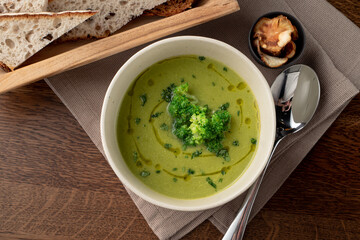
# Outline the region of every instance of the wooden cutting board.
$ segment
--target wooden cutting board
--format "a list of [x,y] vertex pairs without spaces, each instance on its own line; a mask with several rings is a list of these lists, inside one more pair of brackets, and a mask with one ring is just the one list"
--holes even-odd
[[85,40],[73,42],[67,42],[59,44],[51,44],[32,57],[26,62],[14,71],[9,73],[0,72],[0,94],[51,76],[58,74],[62,72],[88,64],[126,50],[171,34],[229,14],[238,11],[240,8],[237,0],[201,0],[195,7],[179,14],[166,18],[142,16],[134,20],[125,26],[119,31],[111,36],[103,39],[95,40]]

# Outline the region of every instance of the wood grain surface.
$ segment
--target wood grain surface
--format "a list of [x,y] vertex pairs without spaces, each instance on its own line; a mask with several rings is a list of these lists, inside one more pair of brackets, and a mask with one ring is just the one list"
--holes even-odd
[[[148,239],[157,239],[103,157],[71,114],[45,83],[41,81],[0,96],[0,239]],[[244,239],[270,239],[289,240],[323,239],[336,240],[340,239],[355,240],[360,239],[360,94],[349,105],[279,190],[254,219],[250,222]],[[358,0],[331,0],[329,1],[360,27],[360,4]],[[222,235],[209,221],[205,221],[183,239],[221,239]]]

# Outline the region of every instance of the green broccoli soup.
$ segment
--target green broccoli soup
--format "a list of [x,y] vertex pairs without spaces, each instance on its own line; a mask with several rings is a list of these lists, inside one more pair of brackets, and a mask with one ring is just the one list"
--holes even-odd
[[255,154],[260,127],[259,116],[256,99],[244,80],[231,69],[219,62],[203,56],[185,55],[164,60],[149,67],[137,77],[127,91],[120,108],[117,129],[118,143],[123,157],[131,171],[147,186],[158,192],[171,197],[185,199],[193,199],[209,196],[231,185],[245,170]]

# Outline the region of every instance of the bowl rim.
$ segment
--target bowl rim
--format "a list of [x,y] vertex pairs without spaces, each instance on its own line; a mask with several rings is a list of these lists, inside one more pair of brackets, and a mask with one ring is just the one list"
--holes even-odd
[[[255,20],[250,29],[248,36],[248,46],[250,50],[250,52],[252,56],[258,63],[267,68],[272,69],[286,68],[290,66],[293,62],[297,61],[303,54],[306,44],[306,39],[304,30],[302,25],[300,21],[295,17],[289,13],[285,12],[277,11],[272,11],[274,12],[269,12],[262,15]],[[302,42],[300,52],[292,58],[290,59],[284,64],[280,66],[276,67],[270,67],[265,64],[259,57],[259,54],[254,49],[252,45],[252,33],[254,28],[256,24],[261,18],[266,17],[275,17],[279,15],[283,15],[287,17],[291,21],[294,26],[295,24],[299,34],[299,35],[302,39]]]
[[[136,187],[125,177],[120,172],[111,156],[109,148],[108,149],[105,133],[105,128],[106,108],[110,101],[110,97],[111,91],[122,73],[132,62],[146,52],[152,50],[160,45],[175,41],[185,41],[190,40],[201,41],[227,48],[242,57],[256,73],[259,77],[259,81],[261,81],[266,90],[271,96],[271,100],[273,101],[270,88],[265,78],[261,72],[251,60],[244,54],[232,46],[224,42],[211,38],[196,36],[178,36],[174,37],[168,38],[155,42],[140,50],[127,60],[120,68],[113,78],[106,92],[101,111],[100,126],[101,140],[105,155],[107,161],[121,182],[133,192],[141,198],[155,205],[169,209],[183,211],[197,211],[209,209],[217,207],[229,202],[245,192],[256,180],[260,175],[265,167],[267,161],[261,161],[262,164],[258,166],[260,170],[250,177],[250,179],[245,185],[244,183],[243,191],[239,191],[228,197],[220,200],[209,203],[205,203],[200,206],[180,206],[157,200],[143,193]],[[272,108],[271,115],[273,122],[273,128],[272,135],[268,139],[271,143],[271,147],[268,148],[265,154],[267,160],[270,156],[275,138],[276,121],[275,112],[275,108]],[[200,198],[192,199],[178,199],[164,195],[166,197],[183,201],[192,201],[197,200]],[[218,193],[199,199],[204,199],[218,194],[226,190],[226,188]],[[231,187],[239,178],[227,187]]]

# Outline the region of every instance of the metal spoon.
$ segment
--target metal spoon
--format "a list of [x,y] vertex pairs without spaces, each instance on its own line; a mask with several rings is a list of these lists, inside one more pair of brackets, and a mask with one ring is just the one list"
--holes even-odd
[[275,80],[275,81],[271,87],[271,91],[273,96],[276,112],[276,136],[273,148],[267,163],[262,173],[249,190],[247,195],[239,212],[226,233],[223,238],[223,240],[241,240],[243,237],[249,216],[258,191],[267,168],[274,152],[277,146],[282,139],[288,135],[296,132],[302,129],[312,118],[317,108],[320,96],[320,87],[319,80],[313,69],[305,65],[299,64],[290,67],[283,71]]

